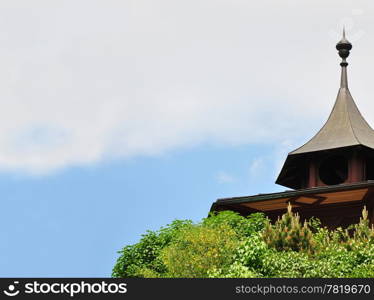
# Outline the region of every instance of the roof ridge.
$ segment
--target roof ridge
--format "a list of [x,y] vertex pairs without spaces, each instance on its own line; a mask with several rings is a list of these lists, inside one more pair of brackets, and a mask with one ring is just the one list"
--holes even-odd
[[[345,99],[345,106],[346,112],[348,116],[349,122],[348,122],[351,129],[352,133],[354,137],[358,143],[359,144],[361,144],[360,140],[358,138],[352,125],[352,122],[350,110],[348,110],[348,106],[347,99]],[[354,101],[353,97],[351,95],[348,87],[341,87],[339,91],[339,93],[341,89],[345,89],[349,96],[351,101],[352,99],[353,105],[355,105],[359,114],[361,115],[359,110],[358,110],[357,106]]]
[[[350,97],[350,101],[353,106],[354,112],[358,115],[360,123],[363,124],[373,135],[373,139],[374,137],[374,131],[361,113],[351,94],[350,93],[349,89],[347,88],[348,97]],[[356,123],[355,122],[352,118],[351,114],[353,113],[352,111],[348,110],[348,114],[350,126],[354,135],[356,139],[359,143],[360,144],[366,145],[366,141],[363,141],[360,133]],[[367,146],[371,147],[372,146],[368,145]],[[357,131],[359,132],[357,134],[356,130]]]

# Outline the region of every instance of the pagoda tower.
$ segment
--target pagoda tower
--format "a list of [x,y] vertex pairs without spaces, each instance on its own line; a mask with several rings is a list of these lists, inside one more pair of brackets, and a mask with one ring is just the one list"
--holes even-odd
[[345,227],[358,221],[364,206],[369,210],[370,223],[374,224],[374,131],[365,120],[358,109],[351,95],[348,87],[347,70],[348,64],[347,60],[353,45],[347,40],[343,29],[343,38],[335,45],[342,60],[340,64],[341,68],[340,86],[336,100],[329,117],[321,129],[305,144],[289,153],[277,179],[276,183],[292,189],[285,192],[219,199],[213,203],[211,211],[232,210],[244,215],[256,212],[263,212],[274,221],[286,211],[287,206],[291,204],[294,211],[298,212],[303,220],[312,217],[318,217],[324,225],[330,228]]
[[348,87],[347,72],[347,68],[348,64],[346,60],[350,53],[352,46],[345,36],[345,32],[343,30],[343,38],[336,46],[342,61],[340,64],[341,68],[341,77],[340,86],[335,104],[327,121],[317,134],[305,144],[297,149],[289,153],[282,169],[276,182],[281,185],[294,189],[307,188],[340,184],[345,183],[354,183],[374,179],[374,132],[362,116],[357,107],[351,95]]

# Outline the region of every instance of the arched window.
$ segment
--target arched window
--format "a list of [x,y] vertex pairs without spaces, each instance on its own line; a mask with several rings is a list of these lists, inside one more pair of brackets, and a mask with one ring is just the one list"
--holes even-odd
[[319,177],[325,185],[331,185],[340,184],[345,182],[348,176],[348,160],[344,156],[338,155],[333,155],[324,159],[320,165],[319,170]]

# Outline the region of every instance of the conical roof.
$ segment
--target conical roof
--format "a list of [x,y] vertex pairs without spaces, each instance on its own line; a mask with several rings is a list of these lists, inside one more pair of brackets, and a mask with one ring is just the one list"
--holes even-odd
[[347,81],[346,66],[343,66],[341,84],[334,107],[326,123],[316,135],[304,145],[290,153],[290,155],[345,147],[359,145],[363,145],[374,149],[374,132],[363,117],[357,107],[352,97],[348,88]]

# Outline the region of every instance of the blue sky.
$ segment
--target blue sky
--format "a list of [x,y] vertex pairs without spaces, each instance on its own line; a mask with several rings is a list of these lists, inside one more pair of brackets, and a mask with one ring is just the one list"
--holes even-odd
[[213,201],[221,197],[239,196],[285,190],[273,184],[287,153],[304,143],[323,125],[334,103],[340,80],[340,61],[334,45],[340,38],[343,25],[353,46],[349,59],[348,76],[351,93],[366,120],[374,125],[372,79],[374,39],[374,5],[367,1],[295,1],[192,0],[188,1],[160,0],[109,0],[21,1],[2,0],[0,4],[0,259],[0,276],[110,276],[118,251],[126,244],[135,243],[147,229],[155,230],[175,219],[200,219],[206,216]]
[[[251,147],[245,146],[231,148],[207,146],[176,152],[157,158],[139,158],[124,162],[116,161],[86,168],[72,168],[51,176],[39,178],[3,175],[0,179],[3,206],[0,221],[0,234],[2,238],[0,264],[1,276],[109,276],[117,255],[116,251],[125,245],[136,242],[141,234],[150,229],[157,229],[177,218],[199,220],[207,215],[213,201],[219,197],[243,195],[284,189],[273,184],[274,178],[272,172],[264,172],[261,168],[274,169],[271,160],[265,161],[267,155],[272,155],[271,148],[264,146]],[[264,160],[259,169],[250,169],[259,165],[252,161],[260,152]]]

